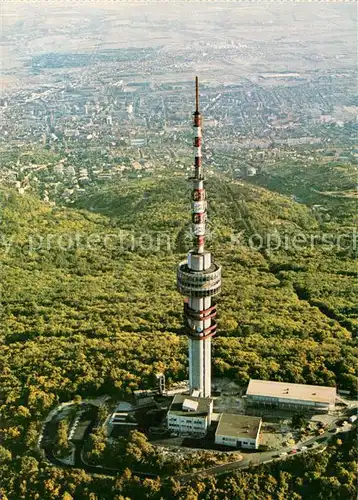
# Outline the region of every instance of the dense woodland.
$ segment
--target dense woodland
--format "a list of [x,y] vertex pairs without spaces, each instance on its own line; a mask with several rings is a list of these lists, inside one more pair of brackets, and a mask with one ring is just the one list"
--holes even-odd
[[[12,457],[11,452],[0,446],[0,482],[4,500],[15,498],[23,500],[50,500],[55,499],[68,500],[75,499],[106,500],[141,499],[145,498],[160,499],[204,500],[208,499],[217,500],[285,500],[289,499],[300,500],[352,500],[356,498],[357,436],[356,430],[348,434],[333,438],[334,442],[323,453],[300,455],[283,462],[264,465],[240,472],[217,477],[197,478],[189,483],[182,485],[174,478],[164,480],[159,477],[151,479],[140,479],[127,468],[115,477],[87,474],[84,470],[74,469],[62,469],[50,467],[32,453]],[[129,456],[132,464],[136,464],[146,453],[146,445],[139,442],[133,454],[129,449]]]
[[[216,479],[208,479],[183,487],[154,480],[136,480],[129,471],[115,479],[89,475],[79,470],[60,470],[47,465],[35,449],[42,419],[57,403],[80,395],[84,397],[108,394],[117,398],[129,396],[133,389],[151,387],[155,372],[164,371],[169,383],[187,378],[187,342],[182,330],[182,300],[175,288],[175,267],[190,247],[189,220],[189,186],[183,178],[167,179],[138,179],[92,189],[73,207],[50,206],[27,194],[22,196],[8,190],[0,191],[1,222],[0,241],[1,263],[0,271],[1,293],[0,326],[0,491],[10,499],[155,498],[237,498],[241,499],[332,498],[354,498],[353,435],[318,456],[299,457],[280,465]],[[307,205],[296,203],[289,198],[246,183],[231,182],[220,176],[208,181],[210,247],[223,267],[223,291],[219,298],[219,332],[213,343],[213,376],[227,376],[245,386],[250,377],[331,385],[356,393],[357,348],[353,339],[357,329],[357,302],[354,287],[356,264],[353,244],[340,248],[328,246],[315,235],[351,230],[354,225],[354,211],[341,209],[338,219],[320,220]],[[315,239],[315,244],[305,243],[296,248],[290,244],[273,249],[273,237],[291,239],[301,232]],[[252,245],[255,235],[262,235],[262,246]]]

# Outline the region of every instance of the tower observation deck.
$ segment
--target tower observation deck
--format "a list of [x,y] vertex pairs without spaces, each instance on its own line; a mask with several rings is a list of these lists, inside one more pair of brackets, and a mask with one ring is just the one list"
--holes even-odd
[[202,140],[202,119],[199,109],[199,100],[198,77],[196,77],[196,107],[193,116],[195,161],[194,166],[194,175],[189,179],[193,182],[192,201],[192,229],[194,237],[194,248],[188,252],[187,259],[179,264],[177,272],[177,286],[180,293],[186,297],[184,304],[184,319],[186,330],[189,340],[189,378],[190,394],[194,391],[201,397],[211,397],[211,338],[216,332],[216,305],[212,305],[212,297],[217,295],[221,288],[221,267],[214,262],[211,253],[204,249],[205,242],[206,212],[207,205],[202,168],[202,154],[201,150]]

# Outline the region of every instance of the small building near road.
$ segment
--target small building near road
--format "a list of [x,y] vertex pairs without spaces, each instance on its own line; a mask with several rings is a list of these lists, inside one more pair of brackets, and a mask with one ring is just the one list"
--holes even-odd
[[176,394],[172,402],[167,415],[167,423],[168,429],[181,435],[191,435],[202,436],[206,434],[207,430],[211,423],[211,416],[213,409],[213,399],[196,397],[180,394]]
[[246,396],[247,404],[253,406],[259,406],[276,407],[293,411],[311,411],[328,413],[334,410],[336,397],[336,388],[332,387],[290,383],[259,380],[251,379],[246,392]]
[[132,429],[134,429],[139,426],[134,417],[134,412],[126,412],[114,411],[110,417],[108,424],[108,433],[111,434],[112,430],[117,427],[126,427]]
[[223,413],[220,418],[215,435],[215,444],[252,449],[258,449],[259,445],[259,438],[262,421],[261,417],[254,417],[243,415]]

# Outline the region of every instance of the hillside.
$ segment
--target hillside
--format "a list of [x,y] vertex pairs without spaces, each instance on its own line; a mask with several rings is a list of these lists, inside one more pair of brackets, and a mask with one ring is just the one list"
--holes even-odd
[[357,216],[357,204],[358,200],[357,183],[357,165],[351,161],[347,162],[333,161],[324,161],[322,156],[308,156],[287,160],[287,158],[278,160],[271,164],[265,166],[264,171],[251,180],[254,184],[262,186],[282,194],[293,196],[296,200],[311,206],[319,203],[324,209],[324,216],[328,213],[329,217],[340,223],[341,227],[351,227]]
[[[154,372],[164,371],[169,382],[187,377],[187,342],[182,330],[182,300],[175,289],[175,267],[190,246],[189,228],[189,186],[183,178],[164,180],[127,181],[121,185],[108,185],[89,193],[72,208],[49,206],[30,196],[0,191],[1,217],[1,311],[0,404],[2,445],[15,456],[34,449],[42,418],[57,401],[70,399],[76,394],[87,396],[110,394],[117,397],[130,393],[132,389],[150,387]],[[210,247],[223,267],[223,291],[219,299],[219,332],[213,344],[214,376],[229,376],[244,385],[250,377],[333,385],[349,390],[355,390],[356,349],[351,338],[356,326],[352,277],[355,267],[351,249],[325,248],[324,244],[282,245],[275,250],[272,245],[274,236],[292,238],[297,234],[311,235],[320,231],[320,224],[307,207],[281,195],[244,183],[230,183],[221,176],[208,181],[210,229]]]

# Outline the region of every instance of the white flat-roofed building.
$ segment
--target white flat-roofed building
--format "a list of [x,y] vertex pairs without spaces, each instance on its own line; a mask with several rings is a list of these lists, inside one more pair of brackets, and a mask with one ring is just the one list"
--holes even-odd
[[215,435],[215,444],[252,449],[258,449],[259,445],[259,436],[262,423],[262,419],[258,417],[254,417],[243,415],[223,413],[220,417]]
[[329,412],[334,411],[336,396],[336,388],[334,387],[298,384],[251,379],[246,392],[247,404],[252,405],[278,407],[290,410]]
[[209,398],[201,398],[178,394],[175,395],[167,415],[167,421],[168,429],[181,435],[198,435],[202,436],[206,434],[208,427],[211,423],[211,416],[213,409],[213,399]]

